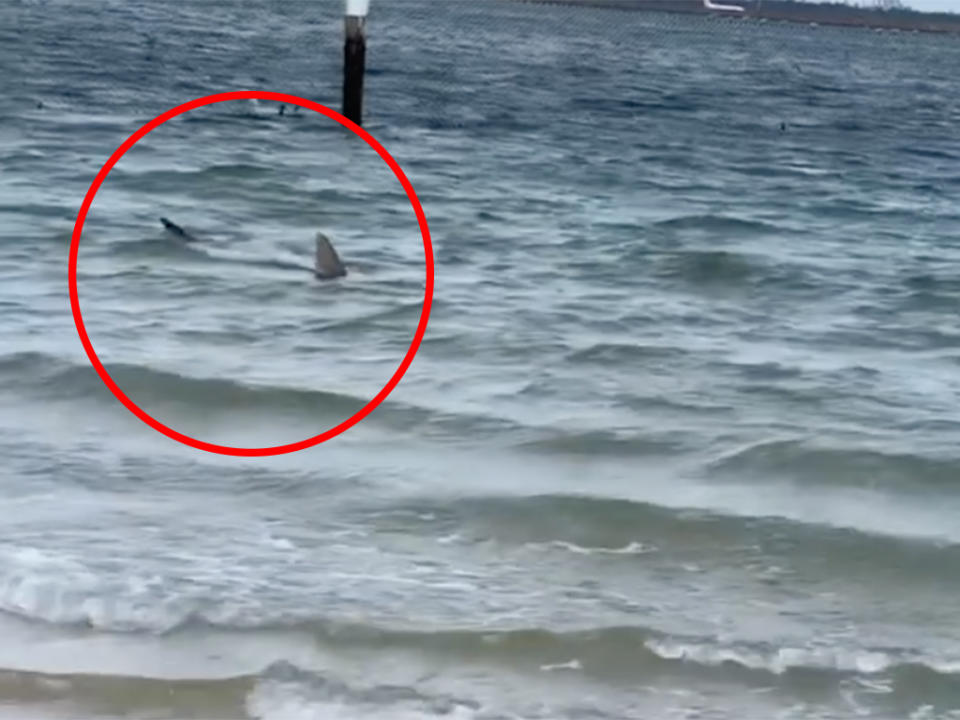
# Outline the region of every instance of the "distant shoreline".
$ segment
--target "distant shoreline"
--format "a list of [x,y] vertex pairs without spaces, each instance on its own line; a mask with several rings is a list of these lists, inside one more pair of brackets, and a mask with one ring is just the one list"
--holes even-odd
[[702,0],[510,0],[526,3],[586,6],[635,11],[649,11],[688,14],[722,14],[730,17],[758,20],[781,21],[809,24],[945,34],[960,34],[960,15],[949,13],[929,13],[906,9],[895,9],[861,8],[834,2],[817,4],[800,2],[793,0],[723,0],[745,8],[744,14],[722,13],[704,8]]

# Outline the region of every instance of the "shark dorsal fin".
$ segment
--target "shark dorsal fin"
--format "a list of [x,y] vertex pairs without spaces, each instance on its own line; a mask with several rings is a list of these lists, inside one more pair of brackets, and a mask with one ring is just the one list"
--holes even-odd
[[323,279],[330,279],[345,276],[347,271],[330,241],[322,232],[317,232],[316,237],[315,257],[314,272],[317,277]]

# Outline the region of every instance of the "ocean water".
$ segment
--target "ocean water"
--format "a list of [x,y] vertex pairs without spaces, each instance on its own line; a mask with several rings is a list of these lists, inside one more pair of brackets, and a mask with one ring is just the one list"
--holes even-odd
[[[422,201],[432,234],[436,276],[433,310],[421,350],[397,389],[366,420],[325,444],[292,455],[245,459],[197,451],[161,435],[124,409],[92,370],[73,325],[67,288],[67,249],[83,196],[112,151],[148,120],[195,97],[239,88],[292,93],[339,109],[341,2],[6,0],[0,11],[0,718],[31,719],[657,719],[960,719],[960,82],[957,38],[512,3],[375,0],[369,22],[366,127],[401,164]],[[239,100],[193,111],[161,126],[124,155],[95,198],[80,241],[78,296],[93,346],[120,388],[155,418],[199,440],[244,448],[297,442],[333,427],[363,407],[395,372],[412,339],[425,297],[424,247],[410,203],[389,168],[360,140],[320,114]],[[315,230],[330,234],[352,272],[343,281],[317,284],[307,272]],[[186,247],[163,235],[158,216],[186,225],[203,241]]]

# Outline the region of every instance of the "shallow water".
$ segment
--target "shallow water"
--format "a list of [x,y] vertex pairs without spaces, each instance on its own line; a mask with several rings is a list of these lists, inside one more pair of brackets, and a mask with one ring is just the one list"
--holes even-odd
[[[0,717],[329,718],[960,718],[960,453],[960,283],[958,43],[952,38],[509,3],[376,2],[369,26],[366,127],[405,168],[428,217],[437,267],[433,310],[421,350],[397,389],[365,421],[325,444],[293,455],[247,460],[198,452],[155,433],[118,403],[91,368],[73,327],[65,278],[69,241],[83,196],[110,153],[147,120],[197,96],[239,88],[286,92],[339,107],[340,4],[90,3],[8,3],[0,11],[0,439],[3,510],[0,523]],[[250,448],[298,441],[330,429],[364,407],[393,374],[411,342],[425,296],[424,246],[408,199],[387,166],[366,145],[322,116],[241,100],[193,111],[161,126],[124,155],[97,195],[83,230],[78,267],[80,307],[95,350],[123,392],[161,422],[203,441]],[[318,284],[296,265],[310,266],[313,233],[322,227],[352,270],[342,282]],[[186,226],[205,242],[183,247],[162,234],[160,215]]]

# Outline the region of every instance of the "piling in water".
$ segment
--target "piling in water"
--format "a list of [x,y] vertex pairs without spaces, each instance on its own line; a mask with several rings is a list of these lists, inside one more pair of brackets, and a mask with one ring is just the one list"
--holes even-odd
[[365,16],[347,14],[345,19],[344,71],[343,84],[343,105],[342,114],[358,125],[362,125],[363,85],[365,61]]

